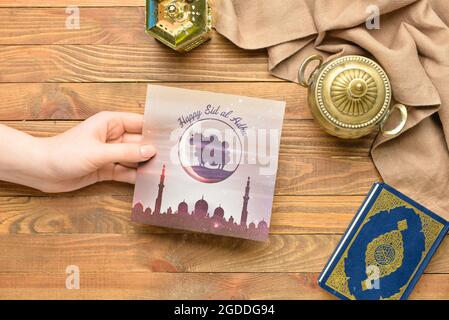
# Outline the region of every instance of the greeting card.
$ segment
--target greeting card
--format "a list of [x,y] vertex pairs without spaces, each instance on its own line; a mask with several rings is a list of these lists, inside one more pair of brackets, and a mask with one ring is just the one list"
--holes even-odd
[[284,102],[150,85],[148,87],[143,134],[144,143],[153,144],[158,150],[157,157],[139,166],[133,202],[132,221],[140,223],[263,241],[267,239],[270,225],[273,198],[278,162],[279,147],[285,106]]

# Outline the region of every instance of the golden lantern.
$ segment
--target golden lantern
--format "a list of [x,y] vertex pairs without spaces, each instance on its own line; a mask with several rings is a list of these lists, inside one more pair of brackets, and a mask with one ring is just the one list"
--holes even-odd
[[212,11],[207,0],[147,0],[146,15],[146,32],[171,48],[182,53],[188,52],[206,41],[210,39],[210,34],[212,23]]

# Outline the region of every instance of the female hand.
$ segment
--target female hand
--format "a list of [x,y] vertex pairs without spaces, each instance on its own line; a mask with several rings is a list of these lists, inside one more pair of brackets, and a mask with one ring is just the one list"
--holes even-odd
[[138,163],[151,159],[157,153],[152,145],[141,145],[141,135],[143,123],[143,116],[138,114],[114,112],[101,112],[62,134],[48,138],[36,138],[16,130],[4,126],[0,127],[0,150],[4,151],[0,158],[0,179],[32,187],[50,193],[72,191],[95,183],[100,181],[111,180],[134,184],[136,177],[136,168]]

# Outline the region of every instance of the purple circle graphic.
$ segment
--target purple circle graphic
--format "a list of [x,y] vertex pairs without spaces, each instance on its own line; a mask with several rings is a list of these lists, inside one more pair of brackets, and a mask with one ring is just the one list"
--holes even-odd
[[227,179],[236,171],[240,164],[242,156],[242,145],[240,137],[232,127],[223,121],[216,119],[203,119],[193,124],[186,129],[179,142],[178,149],[178,153],[181,165],[187,174],[194,179],[203,183],[217,183]]

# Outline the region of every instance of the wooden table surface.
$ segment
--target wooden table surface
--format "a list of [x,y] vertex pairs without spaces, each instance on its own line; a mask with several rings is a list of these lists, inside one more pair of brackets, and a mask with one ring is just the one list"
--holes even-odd
[[[324,134],[312,120],[306,102],[306,91],[298,86],[272,77],[267,70],[266,51],[243,51],[215,32],[210,42],[182,57],[144,34],[145,0],[1,0],[0,8],[0,122],[38,136],[47,136],[60,133],[101,110],[126,111],[143,113],[146,86],[149,82],[180,87],[283,100],[287,102],[271,231],[269,242],[261,243],[130,224],[133,187],[116,183],[103,183],[69,194],[49,195],[17,185],[0,182],[0,299],[30,298],[207,299],[329,299],[333,297],[317,287],[317,278],[370,187],[380,177],[368,155],[374,135],[355,141],[342,141]],[[449,243],[447,237],[411,296],[415,299],[449,298]],[[65,27],[67,5],[80,5],[81,29],[68,31]],[[68,264],[80,267],[80,290],[67,290],[65,284]]]

